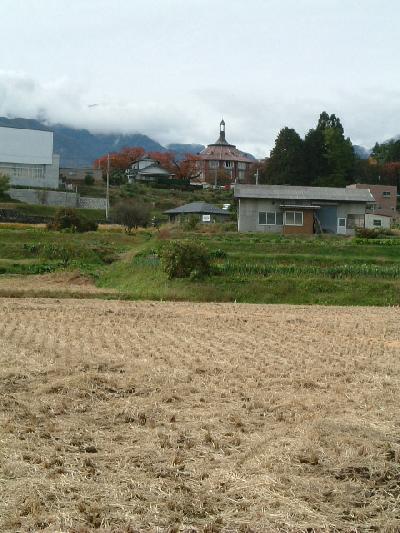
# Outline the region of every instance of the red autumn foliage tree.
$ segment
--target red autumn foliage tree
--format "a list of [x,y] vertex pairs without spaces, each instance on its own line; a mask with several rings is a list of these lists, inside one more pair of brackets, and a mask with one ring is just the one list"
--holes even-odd
[[[178,159],[173,152],[150,152],[149,156],[159,162],[161,166],[165,168],[174,175],[175,179],[193,179],[200,175],[199,163],[200,157],[187,153],[183,159]],[[110,153],[110,170],[113,171],[119,170],[124,171],[130,167],[135,162],[144,156],[145,152],[143,148],[137,147],[123,148],[120,152]],[[107,171],[107,162],[108,156],[105,155],[95,160],[94,164],[94,168],[101,169],[104,176]]]
[[186,154],[183,159],[178,159],[175,153],[171,152],[152,152],[148,155],[161,163],[159,164],[173,174],[175,179],[194,179],[200,175],[200,171],[199,164],[200,158],[192,154]]
[[[110,153],[110,171],[119,170],[124,171],[129,168],[131,164],[135,162],[143,156],[145,152],[143,148],[139,147],[124,148],[119,152]],[[108,155],[105,155],[95,160],[94,164],[94,168],[102,170],[103,174],[106,174],[107,170],[108,159]]]

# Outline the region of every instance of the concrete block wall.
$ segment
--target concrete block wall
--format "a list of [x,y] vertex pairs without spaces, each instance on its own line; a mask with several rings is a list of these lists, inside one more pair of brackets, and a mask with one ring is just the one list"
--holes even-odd
[[34,189],[11,189],[7,192],[11,198],[26,203],[36,205],[43,205],[59,207],[68,207],[75,208],[79,206],[79,195],[73,192],[69,192]]
[[44,205],[58,207],[63,207],[89,209],[106,209],[106,198],[81,197],[78,193],[72,192],[32,189],[11,189],[7,192],[11,198],[26,203],[36,205]]

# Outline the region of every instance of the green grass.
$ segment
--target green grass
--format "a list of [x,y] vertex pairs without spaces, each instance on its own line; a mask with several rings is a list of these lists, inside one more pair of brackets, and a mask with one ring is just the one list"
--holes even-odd
[[[203,201],[221,206],[225,203],[233,203],[233,193],[230,191],[219,190],[215,191],[211,189],[195,191],[184,191],[172,189],[159,189],[140,184],[139,185],[118,187],[114,186],[110,187],[110,198],[111,208],[123,199],[131,197],[139,199],[150,206],[151,216],[155,216],[158,220],[167,221],[168,216],[164,215],[164,211],[183,204],[198,201]],[[16,210],[27,216],[32,216],[53,217],[58,208],[49,206],[25,204],[17,201],[13,201],[6,197],[0,198],[0,208],[11,209]],[[82,196],[86,196],[100,198],[104,198],[106,193],[104,183],[97,183],[92,186],[88,186],[82,183],[78,185],[78,191]],[[105,210],[77,209],[77,211],[89,219],[101,222],[105,222]]]
[[[400,305],[400,255],[398,246],[383,243],[365,244],[349,238],[325,237],[306,238],[248,234],[224,233],[209,234],[172,230],[172,239],[191,238],[204,243],[210,252],[222,251],[214,261],[213,275],[200,281],[192,281],[188,279],[168,280],[154,252],[163,242],[157,239],[158,232],[151,230],[138,232],[132,235],[104,231],[76,234],[53,232],[42,229],[0,229],[0,274],[32,274],[68,268],[78,269],[92,277],[99,288],[116,289],[121,299],[137,299],[306,304],[355,305]],[[63,248],[71,249],[71,260],[64,263]]]

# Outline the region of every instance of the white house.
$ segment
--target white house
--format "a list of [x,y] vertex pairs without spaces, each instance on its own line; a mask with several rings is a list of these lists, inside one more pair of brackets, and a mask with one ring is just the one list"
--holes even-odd
[[11,185],[34,187],[58,188],[59,184],[59,155],[53,154],[53,132],[49,131],[0,127],[0,174],[7,175],[10,179]]

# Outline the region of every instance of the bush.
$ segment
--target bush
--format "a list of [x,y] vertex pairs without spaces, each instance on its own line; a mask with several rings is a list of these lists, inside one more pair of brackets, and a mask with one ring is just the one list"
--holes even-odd
[[217,259],[223,259],[227,258],[227,254],[224,250],[220,249],[216,249],[210,253],[210,257]]
[[356,227],[355,231],[356,237],[367,239],[375,239],[380,237],[381,236],[389,236],[393,235],[393,233],[390,229],[386,228],[370,228]]
[[89,173],[87,173],[84,178],[84,181],[85,185],[89,186],[93,185],[95,180],[94,179],[93,175]]
[[171,241],[160,249],[159,254],[164,271],[168,274],[169,279],[190,277],[192,279],[198,279],[210,274],[211,268],[209,255],[204,245],[187,241]]
[[195,230],[198,225],[199,221],[199,217],[195,215],[190,215],[184,219],[182,226],[185,231],[190,231]]
[[73,232],[83,233],[89,231],[96,231],[99,225],[95,222],[87,219],[83,216],[79,214],[76,210],[69,208],[62,208],[57,211],[53,220],[46,225],[49,230],[61,231],[62,230],[69,230]]
[[4,197],[9,189],[10,185],[10,181],[9,177],[3,174],[0,174],[0,197]]
[[355,235],[358,237],[366,239],[375,239],[377,238],[379,234],[377,230],[375,229],[371,229],[360,227],[356,227],[355,230]]
[[116,223],[123,225],[128,233],[134,228],[143,227],[147,227],[150,221],[150,209],[148,205],[133,199],[127,199],[117,204],[113,209],[112,216],[112,220]]

